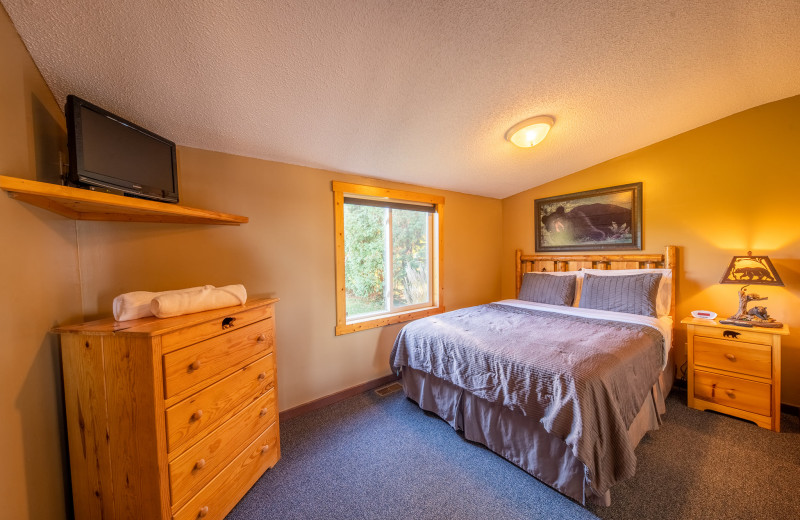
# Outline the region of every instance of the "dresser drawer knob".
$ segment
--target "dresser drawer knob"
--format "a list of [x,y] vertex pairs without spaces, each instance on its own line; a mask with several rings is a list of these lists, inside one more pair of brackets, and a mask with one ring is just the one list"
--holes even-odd
[[268,408],[265,407],[260,410],[260,417],[266,416],[268,412]]
[[259,381],[263,381],[265,378],[266,380],[267,374],[264,372],[262,372],[258,374],[258,379]]
[[267,443],[266,445],[263,446],[260,451],[261,451],[262,455],[263,454],[267,453],[270,447]]
[[201,366],[201,362],[198,360],[194,360],[189,366],[190,371],[194,371],[198,370]]
[[199,509],[197,517],[199,518],[203,518],[207,516],[208,512],[208,506],[204,506]]
[[192,422],[193,421],[197,421],[202,418],[203,414],[203,413],[202,409],[199,409],[193,413],[191,417]]
[[735,393],[731,390],[726,390],[725,392],[728,397],[732,399],[736,398],[735,397]]
[[262,333],[258,335],[257,340],[258,343],[264,343],[267,339],[267,338],[266,334]]
[[734,362],[736,361],[736,356],[732,354],[728,353],[727,353],[724,355],[729,361]]
[[194,467],[199,470],[204,468],[205,464],[206,466],[206,462],[205,460],[201,458],[196,463]]

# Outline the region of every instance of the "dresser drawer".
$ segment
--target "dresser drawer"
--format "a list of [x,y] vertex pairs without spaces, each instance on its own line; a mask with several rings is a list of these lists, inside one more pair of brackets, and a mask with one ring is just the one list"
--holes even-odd
[[195,520],[200,517],[209,520],[222,520],[230,510],[241,498],[253,483],[269,468],[277,462],[279,455],[279,444],[277,423],[273,425],[248,446],[206,486],[184,506],[174,513],[173,520]]
[[182,454],[169,464],[172,503],[179,505],[190,495],[196,493],[205,485],[223,468],[256,436],[264,432],[275,420],[277,415],[276,394],[273,388]]
[[695,335],[693,351],[695,365],[703,366],[770,379],[772,371],[771,355],[772,351],[771,346],[766,345],[711,338]]
[[766,416],[770,416],[771,404],[771,385],[732,377],[695,370],[694,375],[694,398]]
[[730,328],[703,326],[696,326],[695,336],[699,336],[734,341],[740,341],[748,343],[755,343],[768,345],[772,345],[772,335],[753,331],[746,328],[733,326]]
[[273,309],[271,305],[248,309],[237,312],[238,307],[232,308],[232,312],[226,316],[164,334],[161,336],[162,352],[166,353],[177,349],[245,326],[252,323],[273,317]]
[[248,365],[186,399],[166,409],[167,440],[168,450],[172,452],[191,439],[223,423],[274,386],[275,375],[274,370],[274,353],[268,355]]
[[165,397],[168,398],[194,386],[203,387],[217,380],[226,373],[245,364],[247,360],[271,351],[274,346],[274,334],[273,319],[266,319],[175,351],[163,356]]

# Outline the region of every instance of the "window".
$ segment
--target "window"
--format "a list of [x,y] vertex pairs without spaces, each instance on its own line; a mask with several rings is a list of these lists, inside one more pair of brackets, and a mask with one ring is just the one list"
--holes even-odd
[[443,311],[440,270],[441,262],[441,231],[444,201],[443,197],[337,182],[333,182],[335,201],[336,278],[337,288],[337,335],[411,320]]

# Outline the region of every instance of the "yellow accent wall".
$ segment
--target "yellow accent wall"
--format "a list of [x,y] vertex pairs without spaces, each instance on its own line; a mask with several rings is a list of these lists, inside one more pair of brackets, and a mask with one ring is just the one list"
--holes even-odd
[[[0,195],[0,352],[0,502],[0,517],[11,519],[55,519],[64,517],[70,495],[66,462],[66,444],[58,340],[47,332],[56,324],[81,319],[81,307],[74,222],[52,213],[9,199],[3,191]],[[0,8],[0,163],[0,174],[32,179],[58,175],[58,151],[66,138],[63,115],[3,9]]]
[[[727,317],[738,309],[737,285],[719,285],[719,281],[733,254],[768,254],[787,287],[753,286],[750,291],[770,298],[764,303],[773,317],[789,325],[792,334],[784,338],[782,354],[782,402],[800,406],[800,235],[800,95],[742,112],[526,191],[503,200],[503,297],[512,297],[514,290],[513,254],[516,248],[534,252],[534,199],[635,182],[643,181],[643,251],[662,252],[665,245],[678,245],[680,273],[677,289],[677,309],[678,321],[693,310],[706,309]],[[676,346],[679,365],[685,360],[685,330],[678,324]]]

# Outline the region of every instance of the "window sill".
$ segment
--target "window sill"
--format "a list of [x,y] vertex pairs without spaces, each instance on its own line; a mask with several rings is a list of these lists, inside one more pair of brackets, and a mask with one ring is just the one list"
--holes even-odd
[[356,321],[342,325],[337,325],[335,333],[337,336],[393,324],[401,323],[445,312],[442,305],[437,307],[431,307],[393,314],[383,315],[377,318],[370,319],[366,319],[362,321]]

